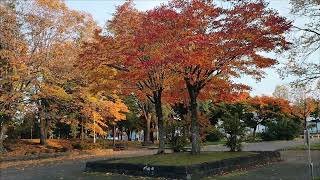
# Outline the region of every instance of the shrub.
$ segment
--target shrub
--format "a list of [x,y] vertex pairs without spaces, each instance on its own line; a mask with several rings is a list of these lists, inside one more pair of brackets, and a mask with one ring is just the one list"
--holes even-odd
[[262,141],[261,134],[260,132],[257,132],[254,137],[253,134],[247,134],[245,138],[245,141],[248,142],[258,142]]
[[186,137],[182,135],[183,136],[177,135],[176,135],[172,137],[170,141],[170,145],[172,148],[174,152],[179,152],[184,151],[184,147],[186,146],[188,142]]
[[261,134],[261,138],[266,141],[277,140],[291,140],[298,136],[300,132],[301,128],[301,123],[299,120],[285,119],[280,119],[280,120],[267,123],[265,131]]
[[205,139],[207,140],[205,141],[213,142],[220,141],[224,136],[224,134],[218,129],[214,127],[212,128],[210,128],[207,135]]
[[226,146],[230,148],[230,151],[234,152],[235,151],[241,151],[241,146],[242,148],[241,142],[242,144],[245,128],[244,123],[240,120],[239,115],[236,113],[232,115],[230,114],[222,118],[223,122],[222,126],[226,134],[227,142],[226,141]]
[[185,127],[183,123],[178,121],[173,121],[169,123],[168,123],[166,127],[166,130],[168,143],[173,150],[175,152],[179,152],[184,151],[184,147],[188,144],[188,140],[187,136],[188,136],[185,132]]
[[73,146],[72,147],[75,149],[83,150],[84,148],[84,143],[75,143],[71,145]]

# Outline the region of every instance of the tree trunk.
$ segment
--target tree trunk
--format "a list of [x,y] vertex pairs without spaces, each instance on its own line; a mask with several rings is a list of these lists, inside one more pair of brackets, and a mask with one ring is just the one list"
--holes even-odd
[[123,139],[123,133],[122,128],[120,132],[121,133],[120,136],[122,142]]
[[147,121],[146,134],[146,139],[145,137],[146,142],[150,142],[151,141],[150,136],[150,130],[151,120],[151,116],[150,112],[147,116],[146,121]]
[[155,106],[156,114],[158,120],[159,136],[159,148],[157,153],[160,154],[164,153],[165,151],[165,136],[164,123],[162,109],[161,96],[161,92],[156,93],[155,91],[154,96],[154,102]]
[[46,120],[42,117],[40,117],[40,144],[43,145],[47,145],[47,140],[46,125]]
[[33,126],[31,126],[30,133],[30,139],[33,139]]
[[84,122],[82,121],[84,121],[82,116],[81,119],[81,141],[83,141],[84,137]]
[[255,142],[256,136],[257,124],[253,129],[253,139]]
[[0,153],[5,151],[5,149],[3,143],[6,136],[7,129],[7,125],[6,124],[2,122],[1,124],[0,137]]
[[38,116],[40,120],[40,145],[47,145],[47,139],[49,124],[49,119],[48,121],[46,114],[45,105],[40,99],[38,102],[38,107],[40,107],[39,109]]
[[307,123],[307,117],[305,115],[304,120],[304,126],[305,130],[308,130]]
[[128,141],[132,141],[131,136],[132,132],[131,134],[131,130],[129,130],[128,134],[127,132],[128,137]]
[[192,145],[191,154],[196,155],[196,154],[200,154],[200,131],[198,119],[197,104],[197,97],[198,93],[196,90],[196,88],[190,85],[188,85],[188,89],[190,100],[191,121],[191,133]]

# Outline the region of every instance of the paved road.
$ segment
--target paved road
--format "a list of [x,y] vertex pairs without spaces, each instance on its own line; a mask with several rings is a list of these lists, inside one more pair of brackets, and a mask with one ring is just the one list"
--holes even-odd
[[[95,174],[90,174],[84,173],[85,165],[87,161],[91,161],[100,160],[118,157],[127,157],[136,156],[156,154],[156,150],[129,150],[127,151],[122,151],[120,156],[118,153],[116,156],[107,156],[103,158],[95,158],[88,160],[89,159],[73,160],[69,160],[65,161],[48,163],[39,165],[40,164],[24,167],[17,167],[4,169],[0,169],[0,180],[51,180],[66,179],[71,180],[75,179],[79,180],[88,179],[106,179],[100,173],[97,177]],[[129,178],[128,176],[123,179]]]
[[[248,143],[244,143],[243,146],[243,151],[272,151],[290,148],[290,147],[294,147],[299,145],[303,145],[304,144],[303,139],[297,139],[299,140],[289,141],[274,141],[266,142]],[[203,151],[228,151],[228,148],[223,145],[209,145],[202,148]],[[310,142],[313,143],[320,143],[320,139],[314,139]]]
[[[307,151],[282,151],[281,155],[284,161],[268,165],[247,171],[237,172],[229,174],[225,176],[219,177],[211,177],[207,179],[212,180],[311,180],[309,168],[308,164]],[[312,156],[314,167],[314,176],[320,176],[320,151],[312,151]]]
[[[41,165],[30,166],[23,168],[14,168],[2,169],[0,173],[0,180],[51,180],[60,179],[92,180],[90,179],[99,180],[105,180],[116,179],[114,180],[138,179],[136,178],[119,175],[98,174],[84,173],[83,171],[87,160],[72,160],[56,163],[58,162]],[[279,179],[295,179],[299,180],[306,179],[307,170],[306,155],[306,151],[288,151],[281,153],[285,160],[281,163],[277,163],[242,174],[234,176],[219,177],[218,178],[239,180],[244,179],[255,179],[260,180]],[[274,146],[278,149],[280,149],[299,144],[303,144],[303,142],[280,141],[282,142],[268,142],[248,144],[244,146],[244,150],[257,150],[265,148],[272,151],[271,147]],[[122,157],[131,156],[137,156],[141,155],[152,154],[156,152],[155,150],[140,150],[138,151],[125,151]],[[315,172],[317,176],[320,176],[320,151],[313,151],[312,157],[313,156],[315,167]],[[112,157],[109,157],[94,159],[89,160],[107,159]],[[216,146],[208,146],[216,151]],[[213,177],[210,179],[216,179],[217,177]]]

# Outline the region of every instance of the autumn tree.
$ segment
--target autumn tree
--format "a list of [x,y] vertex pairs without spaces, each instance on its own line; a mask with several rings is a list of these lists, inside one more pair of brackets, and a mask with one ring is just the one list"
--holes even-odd
[[56,116],[59,111],[59,104],[63,102],[71,101],[72,97],[66,92],[63,86],[69,77],[67,74],[72,66],[70,62],[77,55],[75,45],[77,41],[86,28],[87,24],[90,20],[87,15],[68,9],[62,1],[37,0],[35,1],[19,1],[19,9],[18,16],[19,24],[22,24],[23,36],[27,43],[28,51],[27,64],[31,71],[29,80],[29,92],[27,96],[37,106],[33,109],[37,111],[40,122],[41,136],[40,140],[41,144],[46,144],[47,135],[51,122]]
[[312,112],[316,109],[317,105],[317,101],[311,97],[310,96],[310,89],[309,89],[305,86],[300,86],[294,89],[293,98],[293,115],[294,115],[300,118],[303,122],[304,129],[306,130],[308,129],[307,125],[307,119],[311,116]]
[[273,97],[277,98],[281,98],[284,99],[289,100],[289,88],[287,86],[283,85],[277,85],[273,93],[272,92]]
[[[278,61],[261,55],[261,51],[269,52],[274,50],[278,51],[287,48],[288,44],[283,34],[291,27],[290,22],[273,11],[268,9],[263,1],[256,2],[242,1],[231,3],[231,8],[225,9],[217,6],[211,1],[185,0],[187,1],[173,1],[167,6],[165,5],[158,9],[161,22],[157,22],[161,28],[173,33],[174,37],[166,47],[170,49],[172,57],[175,63],[174,70],[179,73],[184,82],[189,95],[190,101],[192,142],[192,154],[197,154],[200,152],[199,137],[199,127],[197,107],[197,99],[203,89],[207,87],[217,87],[220,85],[212,82],[223,81],[227,81],[232,77],[238,77],[242,74],[246,74],[258,79],[263,77],[263,69],[273,65]],[[171,28],[172,24],[175,27]]]
[[266,125],[268,121],[269,122],[276,120],[282,117],[289,116],[291,115],[291,107],[288,100],[277,98],[265,96],[258,96],[250,98],[245,102],[247,106],[247,107],[244,120],[247,126],[253,129],[253,137],[255,140],[256,131],[258,126],[261,125]]
[[307,84],[311,85],[315,82],[319,81],[320,75],[320,64],[317,59],[319,55],[320,51],[320,1],[316,0],[290,0],[291,8],[291,13],[298,19],[302,19],[305,24],[303,25],[298,25],[294,26],[293,47],[290,54],[288,63],[284,64],[287,66],[286,73],[290,75],[294,75],[298,79],[293,83],[298,84]]
[[126,118],[125,113],[129,112],[127,107],[122,101],[119,97],[114,95],[110,97],[103,96],[102,94],[98,94],[95,96],[87,96],[83,106],[82,112],[87,118],[91,120],[92,121],[87,121],[86,125],[88,129],[92,132],[93,137],[93,141],[95,144],[96,140],[96,134],[103,135],[107,134],[106,133],[106,128],[108,124],[115,125],[118,121],[125,120]]
[[146,12],[140,12],[133,8],[132,2],[128,2],[118,8],[113,19],[109,23],[109,31],[114,34],[114,38],[118,47],[119,52],[124,55],[121,60],[121,65],[127,69],[121,73],[124,78],[127,85],[134,90],[139,97],[146,98],[154,104],[159,131],[159,148],[158,153],[164,153],[165,138],[164,123],[162,106],[163,102],[163,95],[167,89],[169,82],[174,82],[169,80],[171,71],[169,58],[170,50],[167,46],[174,34],[174,32],[166,31],[165,29],[161,29],[161,25],[158,23],[160,19],[164,20],[161,13],[172,13],[169,11],[163,11],[160,9],[156,9]]
[[22,35],[20,31],[20,27],[17,21],[17,17],[14,3],[10,3],[6,3],[0,4],[0,68],[0,128],[0,152],[4,151],[3,145],[3,141],[6,135],[7,129],[10,124],[12,124],[12,121],[18,110],[22,111],[23,91],[27,83],[26,78],[27,78],[28,70],[25,65],[26,45],[22,38]]

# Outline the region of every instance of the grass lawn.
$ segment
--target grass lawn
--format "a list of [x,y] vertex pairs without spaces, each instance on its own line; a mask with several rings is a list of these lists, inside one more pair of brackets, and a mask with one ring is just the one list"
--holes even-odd
[[222,144],[223,146],[226,142],[226,140],[222,140],[220,141],[211,142],[207,141],[202,143],[203,146],[210,145],[217,145]]
[[240,157],[253,155],[256,153],[248,152],[203,152],[199,155],[192,155],[189,153],[176,153],[166,154],[156,155],[146,156],[136,157],[126,158],[110,161],[113,163],[127,163],[138,164],[159,165],[173,165],[177,166],[184,165],[201,164],[202,163],[215,161],[232,158],[236,157]]
[[[310,145],[310,150],[320,150],[320,143],[315,143],[313,144]],[[307,148],[308,147],[304,145],[300,145],[292,148],[289,149],[292,150],[306,150]]]

